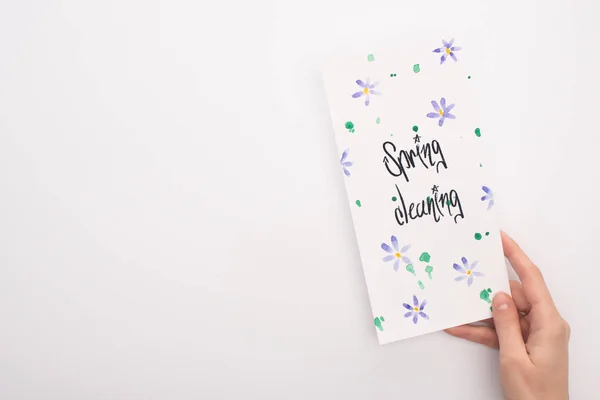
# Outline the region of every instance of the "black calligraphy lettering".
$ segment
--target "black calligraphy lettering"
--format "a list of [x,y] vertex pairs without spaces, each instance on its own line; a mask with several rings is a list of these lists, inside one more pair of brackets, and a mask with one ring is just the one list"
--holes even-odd
[[443,152],[439,143],[437,140],[433,140],[431,144],[432,145],[432,149],[435,154],[439,154],[441,158],[441,161],[437,162],[436,167],[436,172],[440,173],[439,172],[439,168],[440,164],[444,166],[445,169],[448,169],[443,153]]
[[439,173],[440,165],[448,169],[441,146],[437,140],[434,140],[430,143],[426,143],[422,146],[417,143],[414,149],[405,150],[403,149],[397,151],[395,144],[389,141],[384,142],[382,147],[385,154],[384,159],[385,169],[394,177],[404,176],[406,182],[410,182],[407,171],[416,167],[416,158],[420,161],[421,165],[427,169],[431,167],[436,167],[436,172]]
[[464,215],[462,207],[458,193],[454,190],[450,190],[450,197],[451,205],[454,207],[458,207],[459,211],[454,218],[454,222],[457,223],[457,218],[460,217],[462,218],[460,219],[464,219]]
[[[408,182],[408,179],[404,173],[404,170],[399,158],[389,152],[387,146],[391,146],[392,153],[396,151],[396,146],[392,142],[386,141],[388,142],[383,143],[383,150],[386,155],[384,158],[384,163],[387,170],[390,174],[396,177],[402,176],[404,174],[407,182]],[[390,169],[390,164],[389,166],[390,161],[391,161],[397,169],[397,171]]]
[[398,185],[395,186],[398,193],[398,199],[401,204],[395,208],[395,216],[397,223],[401,226],[407,224],[412,220],[420,219],[426,216],[431,216],[437,224],[445,217],[444,209],[448,209],[448,216],[454,216],[454,223],[458,223],[458,218],[464,219],[464,214],[458,192],[453,189],[447,193],[435,193],[433,198],[429,197],[425,199],[415,202],[406,203],[405,199]]

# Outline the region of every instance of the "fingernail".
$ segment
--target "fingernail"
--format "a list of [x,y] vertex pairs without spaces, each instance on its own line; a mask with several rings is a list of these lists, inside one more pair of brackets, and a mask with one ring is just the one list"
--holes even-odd
[[507,310],[510,306],[511,299],[510,298],[506,293],[501,292],[497,294],[496,294],[493,300],[493,305],[495,310],[500,311]]

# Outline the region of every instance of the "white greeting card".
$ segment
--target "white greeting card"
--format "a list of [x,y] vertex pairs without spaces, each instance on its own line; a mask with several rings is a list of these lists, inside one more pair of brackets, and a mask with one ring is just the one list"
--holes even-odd
[[486,180],[486,168],[480,149],[489,121],[482,120],[478,95],[479,62],[477,48],[464,37],[428,37],[420,36],[387,52],[335,58],[324,70],[324,80],[339,153],[340,173],[345,182],[374,318],[374,329],[383,344],[491,317],[491,300],[495,292],[509,290],[499,231],[495,219],[493,184]]

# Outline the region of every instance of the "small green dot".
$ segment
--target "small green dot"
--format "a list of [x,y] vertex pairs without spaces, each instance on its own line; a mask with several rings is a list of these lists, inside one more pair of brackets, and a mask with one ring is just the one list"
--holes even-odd
[[379,124],[380,123],[380,119],[379,116],[376,120],[376,124]]
[[349,121],[348,120],[345,124],[345,128],[349,130],[351,130],[355,127],[354,126],[353,122]]
[[449,207],[450,205],[450,200],[447,200],[446,203]]
[[480,128],[476,128],[474,132],[476,133],[474,134],[478,137],[481,137],[481,132]]
[[489,234],[491,233],[487,232],[486,231],[485,236],[489,236]]
[[469,74],[468,79],[471,79],[471,76]]
[[430,196],[428,196],[427,198],[427,202],[428,204],[431,200]]
[[420,66],[419,64],[415,64],[413,67],[413,71],[416,73],[419,73],[420,71]]
[[358,207],[359,207],[363,206],[361,205],[361,201],[360,200],[356,200],[356,202],[355,202]]
[[367,58],[369,62],[373,62],[375,59],[373,54],[369,54]]
[[480,163],[480,167],[483,167],[482,163]]
[[476,240],[480,240],[482,239],[482,235],[479,233],[475,233],[474,237],[475,237]]
[[393,202],[397,201],[397,197],[393,196],[391,199],[393,200],[391,201],[395,201]]
[[416,125],[412,127],[412,129],[414,132],[418,132],[419,129],[418,126],[417,127]]

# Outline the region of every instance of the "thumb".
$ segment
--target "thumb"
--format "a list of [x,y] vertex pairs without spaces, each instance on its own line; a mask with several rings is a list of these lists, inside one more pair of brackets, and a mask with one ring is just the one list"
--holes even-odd
[[493,298],[493,317],[495,326],[499,341],[500,353],[501,356],[509,356],[512,358],[519,358],[527,355],[521,331],[518,312],[514,300],[506,293],[500,292]]

